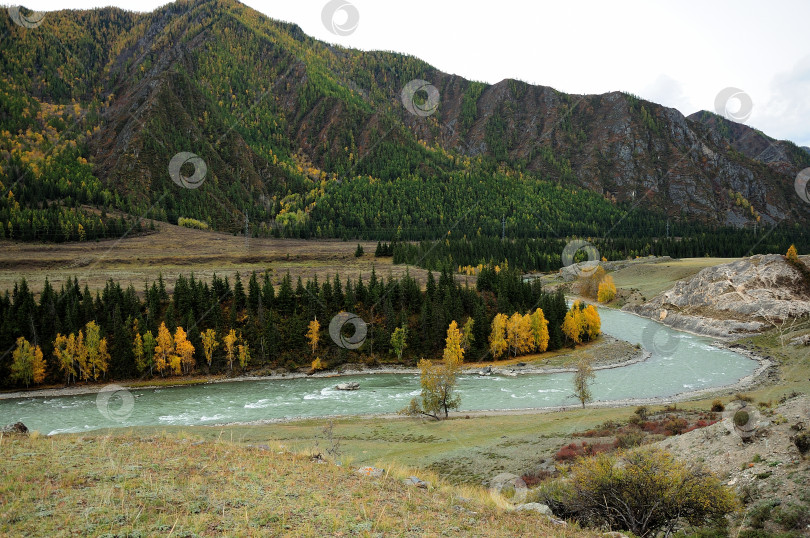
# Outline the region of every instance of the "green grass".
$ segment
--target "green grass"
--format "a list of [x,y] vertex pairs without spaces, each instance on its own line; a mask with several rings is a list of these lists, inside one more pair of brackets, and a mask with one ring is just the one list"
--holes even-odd
[[648,300],[660,293],[672,287],[676,281],[692,276],[704,268],[734,261],[734,258],[707,258],[687,258],[665,262],[649,263],[641,262],[635,263],[611,273],[618,288],[631,289],[636,289]]
[[5,535],[50,536],[86,535],[121,536],[209,536],[226,534],[233,536],[285,535],[308,536],[343,535],[383,535],[419,536],[443,534],[490,536],[539,534],[543,535],[598,536],[569,526],[566,530],[532,513],[506,511],[483,489],[445,485],[435,474],[418,471],[419,476],[433,483],[428,490],[409,487],[401,482],[414,471],[389,465],[383,478],[368,478],[355,473],[355,466],[313,462],[310,457],[274,447],[245,447],[222,439],[180,434],[143,435],[133,432],[118,432],[114,435],[41,437],[13,436],[0,437],[3,456],[0,465],[0,533]]

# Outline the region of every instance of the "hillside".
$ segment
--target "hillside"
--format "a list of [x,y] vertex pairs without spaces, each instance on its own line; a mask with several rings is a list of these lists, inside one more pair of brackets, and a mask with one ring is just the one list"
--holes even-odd
[[388,469],[384,476],[376,478],[358,474],[354,466],[339,466],[263,444],[251,447],[240,446],[227,441],[202,441],[184,434],[143,436],[125,433],[112,436],[86,437],[64,436],[50,438],[14,436],[1,437],[5,457],[0,462],[4,478],[0,484],[0,532],[11,535],[66,536],[79,532],[94,535],[154,535],[207,536],[225,533],[242,536],[269,535],[324,536],[388,534],[402,536],[437,535],[446,532],[475,536],[525,535],[538,532],[545,536],[600,536],[596,533],[560,526],[535,513],[499,509],[483,489],[453,487],[434,481],[427,490],[405,485],[406,468]]
[[[797,170],[810,164],[810,154],[782,168],[770,166],[735,150],[699,122],[684,117],[677,111],[622,93],[576,96],[508,79],[492,86],[446,74],[415,58],[388,52],[363,52],[326,44],[308,37],[295,25],[274,21],[233,0],[176,1],[145,15],[113,9],[51,12],[37,28],[22,28],[4,18],[1,94],[5,111],[0,118],[0,183],[14,194],[0,204],[4,237],[61,240],[118,236],[134,224],[77,209],[79,203],[172,222],[191,216],[218,230],[303,237],[434,238],[445,233],[499,235],[503,231],[524,236],[631,235],[642,229],[663,236],[668,216],[682,235],[701,224],[739,226],[803,221],[791,181]],[[181,151],[199,155],[208,168],[198,189],[182,189],[169,178],[168,163]],[[440,95],[434,114],[410,114],[403,105],[401,91],[414,78],[431,82]],[[425,104],[419,92],[413,102]]]

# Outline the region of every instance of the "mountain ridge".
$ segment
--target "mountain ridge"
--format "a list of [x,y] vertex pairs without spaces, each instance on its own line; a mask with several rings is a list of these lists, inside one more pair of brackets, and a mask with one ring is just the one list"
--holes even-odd
[[[350,210],[344,205],[382,182],[393,192],[400,181],[411,181],[416,198],[429,198],[444,219],[429,219],[426,227],[445,227],[444,221],[464,219],[464,205],[442,193],[449,178],[465,183],[458,191],[473,196],[475,177],[493,177],[509,186],[505,193],[522,191],[521,183],[548,183],[593,192],[606,201],[593,218],[595,231],[609,234],[628,212],[654,212],[678,222],[741,227],[803,221],[790,176],[810,163],[810,153],[776,168],[735,149],[712,126],[674,110],[621,92],[575,96],[508,78],[491,86],[442,72],[417,58],[397,53],[348,49],[309,37],[295,24],[275,21],[233,0],[178,1],[145,14],[113,9],[50,12],[41,25],[63,45],[61,53],[47,53],[32,31],[8,23],[3,49],[25,52],[2,62],[18,90],[27,81],[40,102],[68,104],[76,98],[86,117],[98,118],[85,140],[87,157],[115,207],[135,215],[174,221],[180,216],[198,218],[219,229],[239,231],[247,217],[255,233],[340,236],[354,235],[364,230],[412,229],[416,215],[395,206],[378,213],[357,203]],[[472,216],[482,222],[481,233],[496,234],[500,231],[498,213],[508,214],[511,228],[525,228],[533,206],[547,207],[553,200],[536,193],[511,196]],[[166,171],[167,162],[180,150],[199,154],[210,171],[199,191],[177,193]],[[401,90],[412,79],[423,79],[438,89],[439,99],[434,114],[410,115],[402,103]],[[545,209],[541,217],[552,229],[561,215]],[[530,231],[539,237],[546,226],[534,222]],[[563,234],[584,232],[563,227]],[[464,233],[477,229],[470,223]]]

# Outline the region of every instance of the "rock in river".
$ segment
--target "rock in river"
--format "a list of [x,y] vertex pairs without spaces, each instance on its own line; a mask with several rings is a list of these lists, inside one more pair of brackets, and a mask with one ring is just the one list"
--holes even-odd
[[347,382],[345,383],[341,383],[335,386],[335,389],[340,390],[349,391],[358,390],[360,386],[358,382]]

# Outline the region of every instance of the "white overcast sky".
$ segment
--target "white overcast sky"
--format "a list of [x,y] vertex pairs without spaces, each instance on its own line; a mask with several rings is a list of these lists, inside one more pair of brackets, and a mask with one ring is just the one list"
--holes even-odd
[[[677,109],[687,115],[700,109],[714,110],[717,93],[730,86],[749,94],[753,107],[746,123],[772,136],[810,147],[810,0],[757,1],[697,0],[658,1],[510,0],[489,1],[459,0],[412,0],[405,2],[378,0],[342,0],[354,6],[360,19],[354,32],[342,36],[331,33],[321,20],[326,0],[248,0],[244,3],[273,18],[297,23],[310,36],[352,48],[392,50],[417,56],[443,71],[490,83],[514,78],[572,93],[600,93],[615,90],[627,91]],[[24,6],[41,11],[109,5],[148,12],[166,1],[39,0],[26,2]],[[334,15],[337,25],[345,23],[348,12],[341,10]],[[740,103],[731,101],[729,110],[732,114]]]

